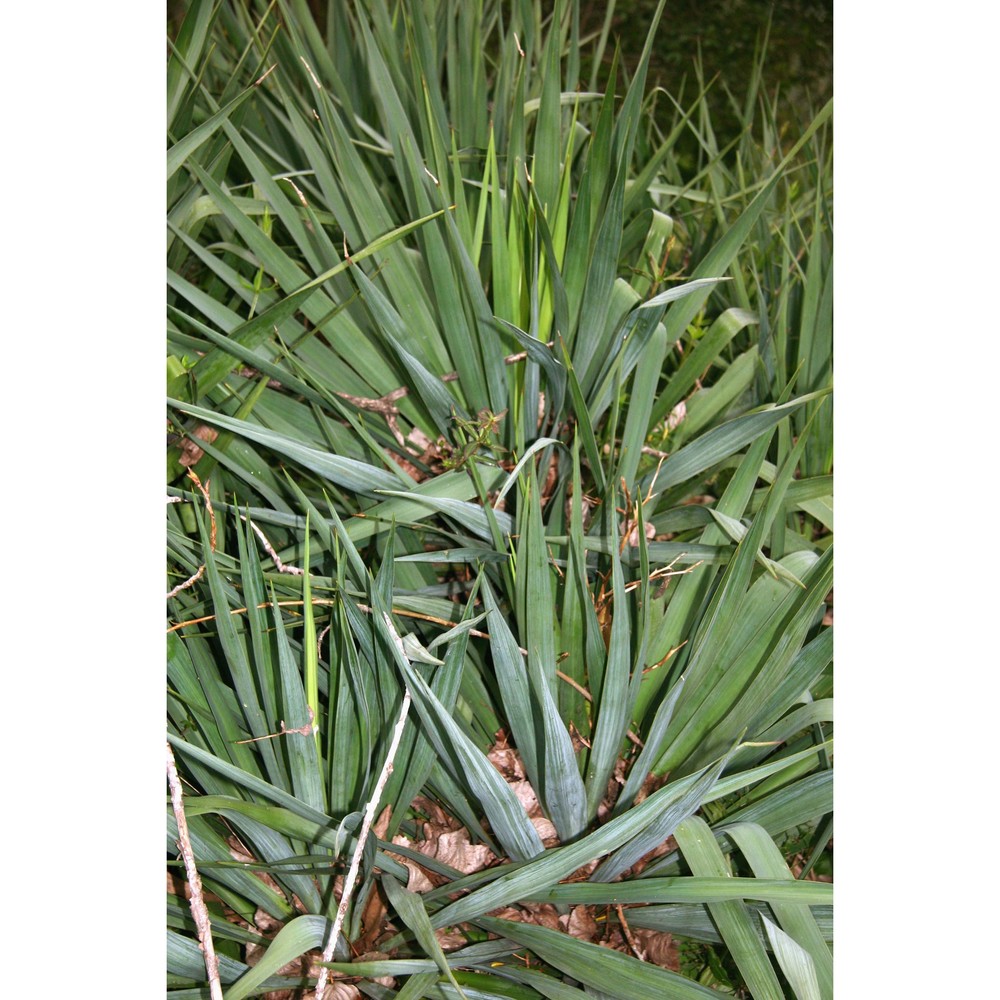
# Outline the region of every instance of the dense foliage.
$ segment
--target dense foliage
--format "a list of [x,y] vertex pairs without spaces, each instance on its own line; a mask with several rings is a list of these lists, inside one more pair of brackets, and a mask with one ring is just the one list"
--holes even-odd
[[[168,74],[168,493],[168,737],[184,783],[183,811],[204,887],[225,997],[310,995],[343,897],[344,926],[329,968],[341,997],[696,997],[731,991],[758,999],[832,997],[829,880],[832,809],[832,330],[830,106],[791,136],[761,84],[760,63],[745,86],[740,137],[719,149],[704,91],[677,105],[667,128],[647,112],[646,73],[664,3],[658,4],[638,66],[615,58],[599,87],[581,83],[581,51],[595,56],[608,37],[581,38],[578,4],[443,0],[330,2],[321,33],[304,0],[192,2],[170,43]],[[179,855],[177,813],[168,809],[168,983],[172,998],[211,996]]]

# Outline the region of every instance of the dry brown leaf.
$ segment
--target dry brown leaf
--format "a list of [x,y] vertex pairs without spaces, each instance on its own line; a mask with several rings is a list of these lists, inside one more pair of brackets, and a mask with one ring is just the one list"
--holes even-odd
[[371,829],[377,839],[384,840],[386,835],[391,818],[392,812],[391,804],[386,806]]
[[485,844],[471,844],[467,830],[464,829],[441,834],[432,856],[465,875],[480,871],[498,859]]
[[592,941],[596,939],[598,931],[598,926],[591,906],[580,905],[573,908],[569,915],[560,918],[560,922],[565,922],[564,928],[570,935],[585,941]]
[[648,960],[657,965],[676,972],[680,971],[679,949],[671,934],[654,930],[642,928],[632,928],[632,934],[640,944]]
[[635,804],[637,805],[644,801],[647,797],[667,784],[668,778],[664,776],[657,776],[651,771],[644,781],[635,799]]
[[455,829],[461,826],[434,801],[419,795],[412,803],[412,810],[417,813],[423,814],[428,817],[424,825],[437,828]]
[[432,441],[420,428],[414,427],[409,434],[406,439],[408,443],[412,444],[417,448],[423,451],[432,445]]
[[506,732],[501,729],[495,735],[496,742],[488,754],[488,758],[508,783],[522,781],[525,777],[525,773],[522,760],[518,751],[508,745]]
[[[434,884],[418,864],[409,858],[399,854],[392,854],[406,866],[409,872],[407,887],[411,892],[422,893],[434,888]],[[406,835],[398,834],[392,840],[393,844],[413,849],[419,849]]]
[[458,932],[442,929],[435,930],[435,936],[438,942],[445,952],[457,949],[468,944],[468,938],[464,935]]
[[361,925],[362,931],[361,935],[354,943],[354,947],[360,950],[366,950],[372,947],[387,929],[386,908],[381,896],[376,887],[372,886],[362,911]]
[[553,823],[547,818],[543,816],[533,816],[530,820],[543,844],[547,848],[557,846],[561,843]]
[[386,448],[385,454],[414,480],[420,482],[426,478],[425,474],[416,466],[402,456]]
[[[623,525],[623,530],[628,529],[631,524],[631,529],[628,534],[628,538],[627,542],[629,546],[638,547],[639,543],[638,525],[630,519]],[[644,533],[647,540],[651,541],[655,538],[656,532],[655,526],[648,521],[644,526]]]
[[196,464],[204,454],[203,449],[196,443],[195,438],[210,444],[216,440],[219,432],[215,429],[206,425],[200,424],[191,431],[188,437],[180,445],[181,454],[179,460],[179,464],[185,467],[190,467]]
[[527,919],[522,918],[523,922],[532,923],[555,930],[560,930],[560,916],[555,906],[548,903],[523,903],[523,909],[528,915]]
[[362,996],[356,985],[339,982],[328,983],[327,989],[324,994],[323,1000],[361,1000]]
[[274,917],[266,911],[258,907],[254,916],[254,926],[260,933],[265,934],[279,931],[283,925],[283,920]]
[[522,780],[509,783],[511,789],[529,817],[533,815],[540,815],[540,808],[536,794],[530,782],[526,780]]

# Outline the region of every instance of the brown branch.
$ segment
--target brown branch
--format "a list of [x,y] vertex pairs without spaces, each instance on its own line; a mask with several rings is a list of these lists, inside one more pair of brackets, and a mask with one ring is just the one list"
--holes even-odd
[[[260,377],[263,374],[257,369],[250,366],[243,366],[236,370],[236,374],[243,378],[251,379]],[[283,384],[278,379],[272,378],[268,378],[267,387],[275,389],[279,389],[283,388]]]
[[314,721],[315,717],[312,707],[307,705],[307,709],[309,716],[309,722],[301,727],[291,729],[287,728],[284,720],[280,720],[280,728],[279,732],[244,740],[234,741],[238,744],[246,744],[279,737],[284,735],[297,734],[305,736],[309,736],[313,735],[314,729]]
[[[377,808],[386,784],[393,770],[395,756],[399,746],[411,702],[411,692],[406,684],[402,703],[385,761],[366,809],[349,870],[345,879],[334,924],[322,954],[322,963],[332,962],[335,946],[343,925],[352,892],[357,878],[366,841],[374,819]],[[389,615],[383,611],[382,616],[398,653],[404,660],[408,659],[401,640],[393,625]],[[329,971],[325,964],[320,967],[314,998],[321,1000],[325,992]]]
[[204,955],[210,990],[211,1000],[224,1000],[218,968],[218,961],[214,948],[209,915],[203,894],[200,876],[197,870],[184,810],[182,789],[173,753],[168,741],[166,745],[167,755],[167,773],[173,809],[178,829],[177,845],[183,859],[191,892],[190,906],[196,926],[200,947]]
[[261,541],[268,554],[274,562],[275,566],[280,573],[286,573],[292,575],[303,575],[305,571],[301,568],[284,564],[274,549],[261,529],[244,515],[240,515],[241,519],[245,521],[252,529]]
[[[210,533],[210,544],[212,552],[216,550],[217,527],[214,512],[208,490],[210,479],[203,485],[193,469],[189,468],[187,475],[194,483],[202,494],[210,517],[211,528]],[[193,575],[167,593],[166,599],[171,599],[181,591],[188,588],[200,579],[207,567],[203,563]],[[179,502],[181,498],[174,498],[168,497],[168,502]]]
[[644,950],[638,946],[625,918],[623,909],[620,904],[614,904],[616,909],[624,936],[630,948],[639,960],[645,962],[647,958]]
[[190,587],[201,578],[206,568],[205,564],[202,564],[194,574],[182,583],[178,585],[168,592],[166,596],[168,600],[174,597],[181,591]]
[[[417,619],[444,626],[454,627],[456,622],[434,616],[393,607],[392,614]],[[265,601],[255,606],[259,610],[275,607],[303,607],[306,601],[298,599],[291,599],[275,602]],[[217,616],[213,614],[183,621],[170,626],[167,630],[167,634],[189,626],[215,620]],[[313,606],[335,606],[337,598],[313,598],[311,602]],[[470,628],[469,634],[477,637],[489,639],[491,634]],[[230,616],[249,612],[247,606],[230,610]],[[364,613],[371,614],[371,607],[358,603],[357,608]],[[527,655],[527,650],[519,649],[523,654]]]
[[[398,426],[397,419],[400,413],[399,409],[394,405],[396,401],[408,395],[409,391],[408,387],[402,386],[380,397],[374,398],[356,396],[337,390],[336,395],[352,403],[359,408],[368,411],[378,413],[384,416],[391,431],[398,444],[406,450],[405,440]],[[527,352],[523,351],[503,357],[507,366],[527,359]],[[441,382],[449,382],[458,380],[459,376],[458,372],[450,372],[438,377]],[[550,341],[544,346],[553,347],[555,342]]]
[[[593,697],[589,692],[572,678],[556,668],[555,674],[562,680],[567,683],[577,691],[588,702],[593,703]],[[640,748],[644,748],[644,743],[633,731],[629,730],[626,735],[632,743]]]
[[385,417],[390,430],[398,444],[407,451],[404,438],[398,426],[397,418],[400,412],[398,408],[394,405],[396,400],[408,395],[408,387],[400,387],[378,398],[359,397],[343,392],[335,392],[339,396],[347,400],[363,410],[379,413]]

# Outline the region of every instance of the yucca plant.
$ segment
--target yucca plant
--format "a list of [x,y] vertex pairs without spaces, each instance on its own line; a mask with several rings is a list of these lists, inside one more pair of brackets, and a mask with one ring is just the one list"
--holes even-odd
[[[169,995],[305,995],[335,977],[327,997],[691,997],[716,994],[661,951],[671,935],[723,953],[751,997],[831,997],[830,884],[803,878],[825,853],[831,830],[832,484],[829,106],[797,136],[786,136],[756,73],[742,107],[743,135],[719,149],[702,85],[654,116],[644,82],[663,2],[632,72],[616,52],[598,88],[607,34],[581,39],[577,3],[421,1],[329,3],[322,33],[304,2],[191,3],[170,46],[168,104],[168,676],[169,743],[186,786],[169,811]],[[183,872],[192,873],[196,912],[208,913],[219,973],[207,972]],[[794,834],[808,844],[794,871],[780,847]],[[693,172],[677,155],[678,142],[694,137],[699,152]],[[581,90],[580,52],[591,54],[595,78]]]

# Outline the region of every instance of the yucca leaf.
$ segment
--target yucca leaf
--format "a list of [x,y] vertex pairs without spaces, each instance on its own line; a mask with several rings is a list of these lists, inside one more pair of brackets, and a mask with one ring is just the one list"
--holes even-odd
[[[822,933],[805,900],[798,902],[771,899],[771,909],[780,927],[776,927],[766,917],[762,917],[766,931],[780,966],[800,998],[833,1000],[833,958]],[[798,885],[805,884],[803,880],[796,880],[785,863],[780,851],[763,828],[757,825],[740,823],[726,826],[726,833],[744,855],[758,879],[772,879]]]
[[[721,936],[754,997],[763,1000],[784,1000],[784,994],[750,915],[742,901],[732,900],[708,904]],[[726,876],[730,874],[724,858],[706,823],[698,817],[691,817],[679,826],[675,834],[679,848],[696,876]]]
[[677,974],[625,954],[582,941],[563,933],[539,926],[481,916],[475,922],[485,929],[507,937],[529,948],[545,962],[619,1000],[688,1000],[717,997],[715,992]]
[[256,992],[258,987],[271,975],[294,959],[311,950],[322,947],[330,925],[325,917],[317,915],[300,915],[291,920],[281,928],[255,966],[229,988],[224,995],[224,1000],[240,1000]]
[[380,882],[391,904],[401,919],[414,933],[418,942],[452,984],[464,1000],[468,999],[456,980],[439,942],[436,937],[428,915],[420,896],[401,885],[390,876],[383,875]]

